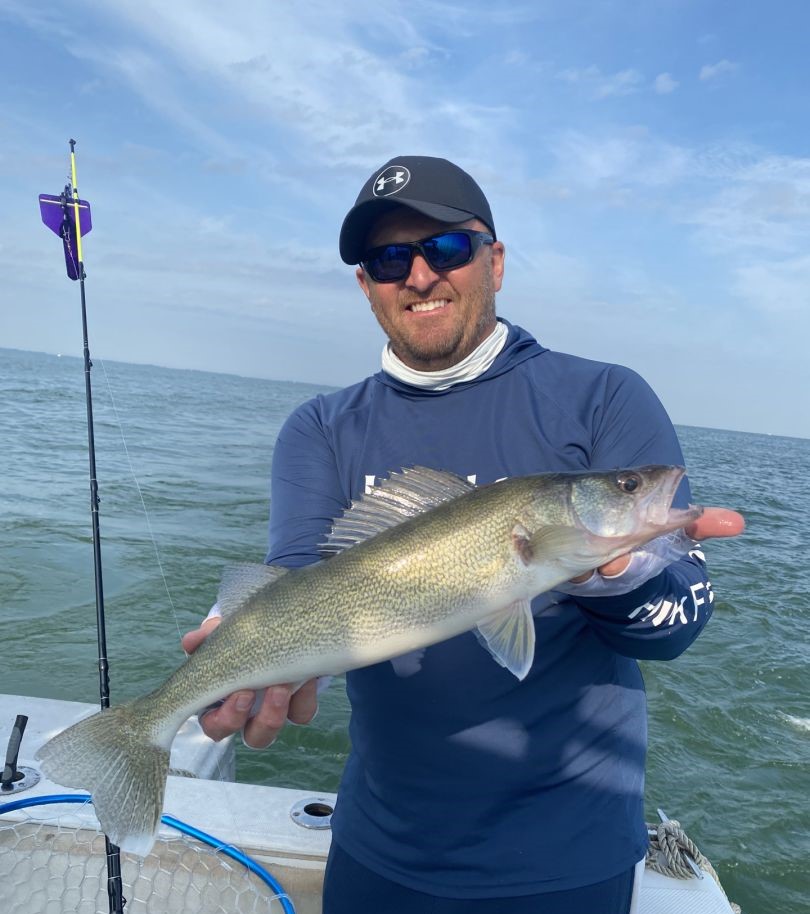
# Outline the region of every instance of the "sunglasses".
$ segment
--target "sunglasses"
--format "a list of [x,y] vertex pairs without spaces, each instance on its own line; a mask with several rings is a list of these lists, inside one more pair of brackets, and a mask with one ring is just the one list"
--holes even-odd
[[414,242],[389,244],[370,249],[360,264],[375,282],[382,283],[400,281],[410,273],[413,256],[418,251],[434,271],[442,272],[462,266],[470,262],[481,245],[494,243],[493,235],[485,232],[460,229],[437,234]]

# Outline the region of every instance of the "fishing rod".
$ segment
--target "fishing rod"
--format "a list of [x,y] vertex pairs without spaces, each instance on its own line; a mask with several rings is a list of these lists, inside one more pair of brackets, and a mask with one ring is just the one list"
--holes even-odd
[[[70,139],[70,178],[60,195],[39,194],[39,200],[42,222],[62,239],[68,278],[79,282],[81,305],[90,484],[90,503],[94,567],[95,597],[98,645],[99,693],[101,710],[109,708],[109,666],[107,654],[99,516],[99,500],[95,453],[91,376],[92,363],[89,350],[82,238],[92,229],[90,204],[79,198],[76,167],[75,140]],[[107,865],[107,889],[110,914],[122,914],[127,901],[123,896],[119,848],[105,836]]]

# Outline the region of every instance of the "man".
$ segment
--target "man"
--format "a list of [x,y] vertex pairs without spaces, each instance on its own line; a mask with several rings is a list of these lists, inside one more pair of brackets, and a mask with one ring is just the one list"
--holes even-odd
[[[642,808],[646,734],[645,695],[636,659],[671,659],[690,645],[710,616],[713,597],[700,552],[661,557],[654,548],[619,559],[533,602],[537,642],[533,666],[523,683],[495,663],[469,633],[413,654],[347,674],[352,744],[333,821],[333,842],[325,880],[324,914],[351,912],[508,912],[628,914],[636,865],[644,856],[647,840]],[[495,297],[503,281],[505,251],[483,192],[468,174],[444,159],[405,156],[394,159],[368,179],[342,226],[339,246],[387,337],[382,372],[338,393],[318,397],[293,412],[278,437],[273,462],[269,563],[297,567],[316,561],[332,520],[375,481],[404,466],[422,465],[457,473],[480,484],[531,473],[683,463],[673,426],[650,388],[628,369],[550,352],[519,328],[495,318]],[[292,695],[282,686],[270,689],[252,717],[253,692],[236,693],[202,719],[207,733],[218,739],[241,728],[249,745],[268,746],[287,717],[299,723],[309,721],[317,706],[314,681]],[[694,536],[738,532],[733,520],[710,512]],[[192,651],[216,623],[213,619],[183,641]],[[677,500],[689,501],[685,483]]]

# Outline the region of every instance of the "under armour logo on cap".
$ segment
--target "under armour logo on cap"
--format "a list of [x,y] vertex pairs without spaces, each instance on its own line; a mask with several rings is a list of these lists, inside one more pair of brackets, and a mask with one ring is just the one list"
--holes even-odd
[[427,156],[397,156],[389,160],[371,174],[365,182],[352,208],[346,216],[341,227],[339,243],[340,255],[345,264],[359,264],[363,258],[372,226],[386,212],[401,209],[409,209],[429,219],[450,225],[458,225],[473,219],[480,219],[495,238],[495,230],[489,205],[481,189],[470,175],[458,166],[446,159]]
[[396,193],[404,188],[410,180],[411,175],[409,169],[403,166],[390,166],[384,170],[380,174],[375,180],[373,188],[374,197],[389,196]]

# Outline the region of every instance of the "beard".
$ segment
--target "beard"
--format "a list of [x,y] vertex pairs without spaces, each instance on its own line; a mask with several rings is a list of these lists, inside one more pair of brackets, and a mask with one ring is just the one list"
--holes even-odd
[[392,320],[372,301],[372,308],[383,330],[389,339],[393,352],[406,364],[419,370],[440,370],[456,364],[472,352],[488,335],[495,323],[495,296],[491,274],[487,271],[479,285],[466,293],[460,300],[454,295],[440,293],[440,287],[430,293],[430,298],[446,298],[460,311],[458,318],[448,327],[442,327],[430,334],[410,334],[396,320]]

